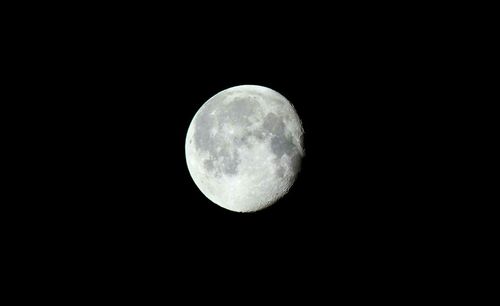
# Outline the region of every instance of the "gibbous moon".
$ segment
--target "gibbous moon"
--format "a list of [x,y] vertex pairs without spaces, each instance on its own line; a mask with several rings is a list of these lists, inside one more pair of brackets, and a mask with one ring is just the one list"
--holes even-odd
[[274,90],[265,87],[253,85],[242,85],[223,90],[205,102],[195,115],[188,129],[185,145],[186,160],[189,171],[196,185],[205,196],[216,204],[231,211],[242,212],[254,212],[270,206],[286,194],[293,184],[300,169],[301,160],[304,156],[302,124],[294,108],[286,98]]

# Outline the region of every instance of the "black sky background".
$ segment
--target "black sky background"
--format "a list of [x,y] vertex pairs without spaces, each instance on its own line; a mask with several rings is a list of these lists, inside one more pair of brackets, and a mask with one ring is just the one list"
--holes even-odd
[[[178,268],[191,271],[207,271],[208,276],[224,272],[262,277],[272,284],[275,275],[290,276],[300,273],[338,273],[348,282],[359,274],[374,278],[392,269],[395,277],[403,270],[423,268],[427,254],[419,247],[429,236],[439,214],[421,190],[435,187],[420,178],[430,152],[418,145],[421,141],[419,133],[426,128],[419,114],[432,112],[432,102],[425,94],[436,84],[427,72],[429,49],[418,43],[415,29],[398,19],[387,21],[365,15],[335,13],[333,18],[326,12],[317,18],[303,19],[297,14],[274,20],[271,13],[259,19],[237,18],[214,25],[207,16],[196,24],[170,19],[160,15],[124,15],[108,13],[91,19],[81,17],[68,28],[60,27],[70,21],[55,22],[52,29],[39,30],[42,37],[36,45],[40,51],[37,73],[47,83],[39,91],[51,100],[42,108],[58,120],[46,122],[53,130],[58,149],[50,155],[57,165],[46,180],[49,187],[42,192],[52,199],[50,206],[37,209],[40,214],[49,216],[40,235],[65,252],[60,260],[79,260],[79,269],[127,277],[134,273],[164,275]],[[227,211],[210,202],[198,189],[190,177],[185,161],[184,142],[189,123],[201,105],[219,91],[242,84],[262,85],[278,91],[292,103],[303,122],[306,154],[301,173],[289,193],[274,206],[258,213],[242,214]]]

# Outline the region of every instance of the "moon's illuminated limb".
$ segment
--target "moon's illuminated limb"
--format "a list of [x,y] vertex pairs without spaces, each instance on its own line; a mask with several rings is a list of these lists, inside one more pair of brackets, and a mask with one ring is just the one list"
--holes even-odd
[[242,85],[223,90],[208,100],[197,112],[189,127],[185,145],[187,165],[191,175],[198,188],[212,201],[220,206],[233,211],[244,212],[256,211],[270,206],[287,193],[300,169],[300,162],[304,155],[303,140],[303,131],[301,122],[295,110],[288,100],[277,92],[266,87],[251,85]]

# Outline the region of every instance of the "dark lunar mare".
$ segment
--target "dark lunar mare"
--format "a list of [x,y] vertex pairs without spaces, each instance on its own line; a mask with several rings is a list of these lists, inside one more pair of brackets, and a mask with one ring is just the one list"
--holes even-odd
[[[291,166],[293,173],[297,173],[300,167],[301,155],[299,149],[295,145],[291,137],[285,133],[285,125],[283,119],[280,119],[277,115],[273,113],[268,113],[264,119],[263,125],[263,129],[267,132],[271,134],[271,150],[276,156],[278,160],[285,154],[291,157]],[[284,175],[284,169],[281,167],[279,167],[277,173],[278,176],[283,177]]]
[[[295,174],[299,170],[301,157],[300,152],[293,142],[291,136],[287,136],[284,121],[274,113],[270,113],[266,115],[262,123],[262,127],[252,132],[247,132],[239,138],[234,139],[234,143],[228,144],[223,137],[223,132],[224,124],[246,127],[251,124],[249,117],[259,111],[260,104],[251,97],[238,97],[223,107],[221,103],[224,98],[215,96],[210,102],[206,104],[197,116],[195,124],[195,130],[194,137],[196,148],[209,154],[210,158],[204,161],[204,166],[207,171],[214,172],[216,176],[220,176],[222,172],[227,175],[236,175],[238,172],[238,166],[241,161],[237,148],[243,145],[249,145],[248,141],[251,136],[256,137],[261,140],[270,135],[271,137],[271,149],[276,157],[275,163],[285,154],[291,157],[292,161],[292,170]],[[282,167],[278,167],[277,175],[283,177],[285,172]],[[211,136],[211,130],[216,127],[219,132]],[[220,170],[214,165],[220,164]],[[216,151],[219,146],[220,151]]]
[[[244,144],[248,144],[248,135],[244,135],[240,138],[234,140],[235,145],[228,144],[222,137],[223,133],[224,124],[238,126],[248,126],[250,123],[249,117],[254,114],[259,106],[257,102],[251,99],[240,98],[236,98],[224,107],[216,108],[221,105],[222,97],[215,97],[210,102],[206,104],[198,115],[196,120],[194,137],[196,148],[209,153],[210,158],[204,161],[204,166],[207,171],[211,172],[215,171],[215,175],[219,176],[222,172],[227,175],[236,175],[241,160],[236,148]],[[216,127],[219,132],[211,136],[211,130]],[[221,169],[214,167],[220,162]],[[216,150],[219,146],[220,151]]]

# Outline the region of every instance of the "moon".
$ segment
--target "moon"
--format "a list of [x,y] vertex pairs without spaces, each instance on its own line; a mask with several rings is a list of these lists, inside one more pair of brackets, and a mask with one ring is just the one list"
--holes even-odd
[[287,193],[293,184],[300,170],[302,158],[305,154],[303,143],[303,127],[300,119],[291,103],[279,93],[269,88],[255,85],[243,85],[229,88],[218,93],[205,102],[194,116],[188,129],[185,145],[186,160],[189,172],[196,185],[209,200],[226,209],[237,212],[255,212],[271,206]]

